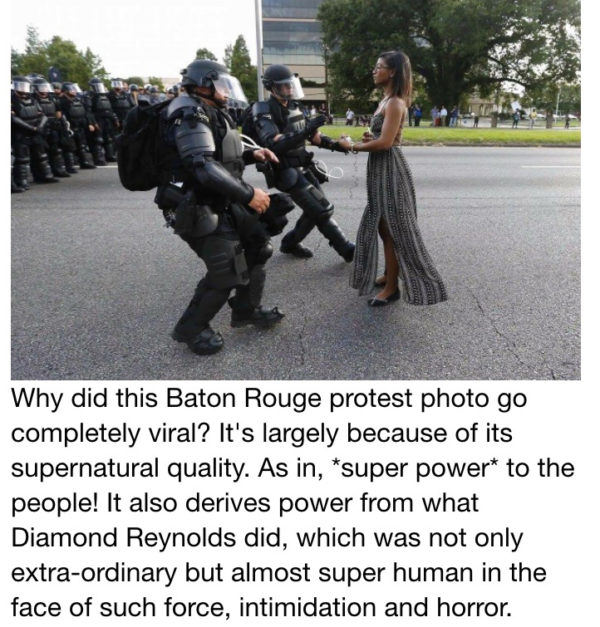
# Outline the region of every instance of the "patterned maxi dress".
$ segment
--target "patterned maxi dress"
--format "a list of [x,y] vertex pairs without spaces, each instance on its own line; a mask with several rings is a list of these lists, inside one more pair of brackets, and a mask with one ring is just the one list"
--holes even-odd
[[[366,294],[372,290],[377,273],[378,253],[378,226],[381,219],[385,220],[392,237],[399,268],[399,277],[403,301],[416,305],[430,305],[447,300],[446,288],[431,259],[422,240],[418,223],[414,187],[411,173],[400,147],[401,129],[391,149],[369,153],[367,168],[367,204],[358,230],[351,286],[359,290],[359,294]],[[380,136],[383,124],[383,113],[376,113],[372,119],[371,131],[375,139]]]

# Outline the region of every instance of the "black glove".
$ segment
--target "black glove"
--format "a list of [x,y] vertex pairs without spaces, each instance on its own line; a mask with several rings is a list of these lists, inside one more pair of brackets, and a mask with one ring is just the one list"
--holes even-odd
[[307,121],[305,133],[306,133],[306,137],[310,139],[320,127],[327,123],[327,117],[324,115],[319,115],[318,117],[312,118]]

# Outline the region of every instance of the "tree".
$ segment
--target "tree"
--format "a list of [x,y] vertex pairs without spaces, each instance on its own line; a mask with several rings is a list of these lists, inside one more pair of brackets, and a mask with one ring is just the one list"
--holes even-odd
[[152,76],[148,78],[148,83],[152,85],[157,87],[157,88],[160,92],[164,92],[164,85],[161,78],[153,76]]
[[217,57],[209,50],[206,48],[199,48],[196,52],[196,59],[208,59],[213,61],[217,61]]
[[234,45],[228,45],[225,50],[224,57],[225,64],[231,74],[238,78],[247,97],[251,102],[257,100],[256,67],[252,65],[248,49],[243,35],[239,35]]
[[83,89],[87,86],[89,79],[94,76],[106,81],[108,74],[102,65],[101,59],[88,48],[84,52],[78,51],[74,43],[69,40],[63,40],[60,36],[55,36],[49,41],[41,41],[35,27],[27,26],[26,48],[23,54],[13,50],[11,56],[11,70],[16,73],[24,74],[35,73],[46,75],[49,68],[54,67],[60,70],[63,81],[78,82]]
[[133,84],[138,86],[139,87],[143,85],[144,81],[142,77],[138,76],[131,76],[123,80],[128,83],[126,84],[131,85]]
[[580,0],[529,0],[522,2],[498,0],[492,3],[472,0],[324,0],[318,14],[322,24],[324,42],[328,49],[328,70],[332,76],[332,91],[337,95],[349,95],[364,105],[371,97],[373,87],[371,69],[379,54],[388,50],[402,49],[410,56],[414,73],[423,77],[428,97],[432,103],[452,105],[476,89],[484,96],[493,92],[506,81],[530,89],[561,80],[572,82],[579,72],[580,28]]

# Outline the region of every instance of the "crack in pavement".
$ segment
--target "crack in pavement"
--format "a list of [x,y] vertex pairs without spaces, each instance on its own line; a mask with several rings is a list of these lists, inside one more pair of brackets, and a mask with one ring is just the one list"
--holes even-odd
[[[516,343],[507,335],[500,330],[491,316],[487,314],[475,293],[469,288],[467,289],[476,303],[478,308],[483,316],[490,324],[492,328],[498,336],[504,340],[507,345],[508,351],[514,356],[518,363],[530,369],[535,369],[535,366],[532,365],[523,360],[518,352]],[[548,369],[552,379],[556,379],[555,374],[550,366],[542,360],[541,365]]]

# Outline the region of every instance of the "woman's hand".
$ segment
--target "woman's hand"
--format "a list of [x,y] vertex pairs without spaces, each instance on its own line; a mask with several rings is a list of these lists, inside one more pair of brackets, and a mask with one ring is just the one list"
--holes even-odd
[[371,132],[367,130],[367,131],[364,132],[362,136],[362,142],[365,143],[366,143],[373,140],[374,138]]

